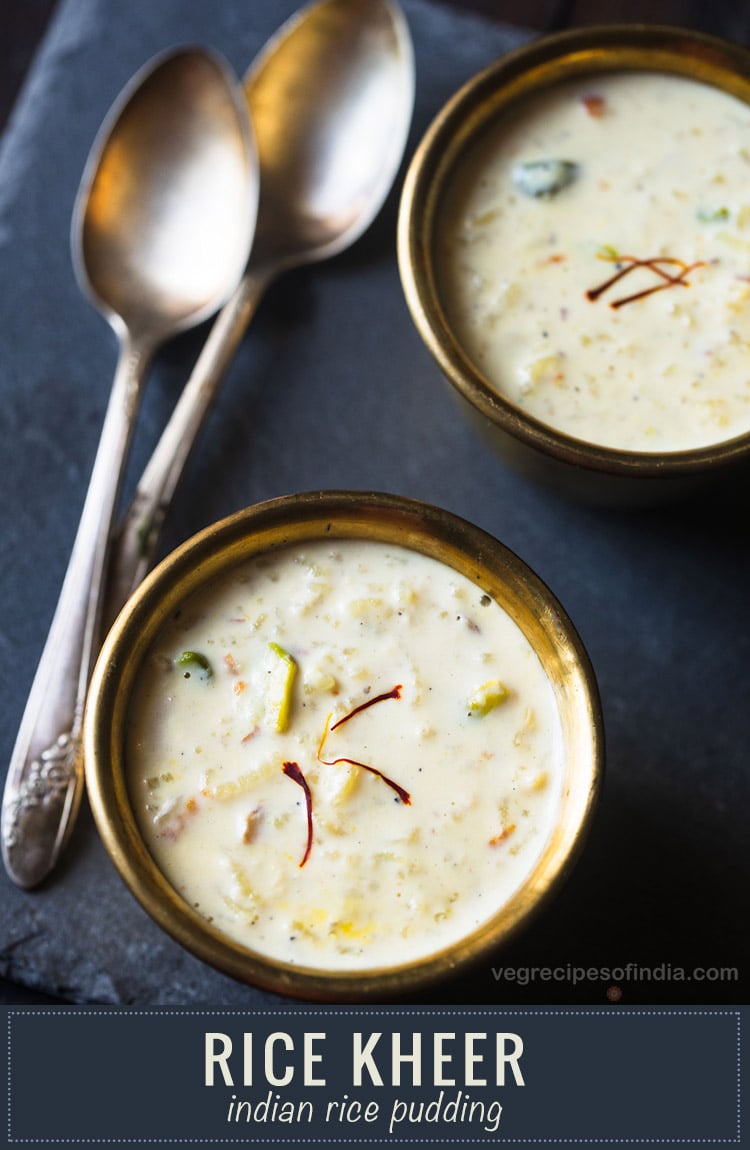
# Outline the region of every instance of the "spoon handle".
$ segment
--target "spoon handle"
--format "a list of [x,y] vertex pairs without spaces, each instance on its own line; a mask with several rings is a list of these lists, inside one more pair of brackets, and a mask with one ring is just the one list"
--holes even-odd
[[247,272],[218,315],[181,395],[137,486],[134,496],[113,541],[106,591],[106,622],[110,623],[152,566],[164,520],[191,450],[225,373],[267,286],[268,277]]
[[38,885],[53,868],[73,826],[83,790],[81,731],[86,691],[98,647],[102,585],[108,549],[108,542],[147,358],[146,353],[123,336],[116,373],[81,518],[55,613],[26,705],[11,760],[3,798],[1,828],[3,858],[9,875],[16,884],[27,889]]

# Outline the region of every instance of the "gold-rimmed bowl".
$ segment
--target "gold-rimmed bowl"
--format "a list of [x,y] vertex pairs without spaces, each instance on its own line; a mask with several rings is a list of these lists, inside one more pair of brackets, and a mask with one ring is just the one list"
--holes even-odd
[[[108,852],[131,892],[158,924],[198,958],[237,979],[280,993],[313,1000],[354,1001],[403,995],[437,981],[491,954],[549,900],[579,853],[595,807],[603,769],[603,728],[594,674],[577,633],[553,594],[510,550],[478,528],[444,510],[393,495],[356,492],[319,492],[279,498],[242,511],[201,532],[160,564],[128,602],[106,640],[92,679],[85,722],[86,778],[94,816]],[[128,777],[128,729],[136,689],[146,661],[166,624],[197,593],[203,594],[239,565],[293,545],[366,539],[423,553],[460,573],[505,610],[530,643],[551,686],[562,732],[563,760],[559,814],[534,868],[514,895],[466,937],[418,960],[354,969],[307,967],[275,959],[236,941],[212,925],[174,889],[153,857],[139,823]]]
[[620,72],[653,72],[680,76],[718,88],[750,105],[750,53],[745,49],[709,35],[683,29],[653,25],[610,25],[588,27],[542,37],[504,56],[468,81],[437,114],[414,154],[404,183],[398,224],[398,254],[403,290],[416,327],[473,426],[509,465],[533,479],[590,502],[608,504],[634,504],[656,502],[692,491],[714,478],[746,472],[750,453],[750,432],[722,440],[720,430],[711,444],[677,450],[653,451],[620,449],[575,437],[528,413],[502,394],[502,380],[491,381],[476,365],[450,320],[437,255],[441,213],[450,190],[455,187],[465,160],[485,132],[512,119],[528,100],[560,84]]

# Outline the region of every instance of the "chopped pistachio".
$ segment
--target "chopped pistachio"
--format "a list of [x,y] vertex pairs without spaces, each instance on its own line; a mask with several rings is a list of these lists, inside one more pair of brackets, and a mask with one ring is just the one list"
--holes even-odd
[[536,198],[552,196],[570,184],[577,177],[578,167],[575,163],[565,160],[551,159],[547,160],[529,161],[515,165],[512,172],[512,179],[515,186],[525,195]]
[[707,223],[726,222],[730,215],[729,210],[725,207],[710,209],[702,208],[697,210],[696,216],[699,221],[703,223]]
[[296,662],[289,652],[272,640],[268,645],[270,650],[277,658],[275,664],[270,670],[271,680],[266,698],[266,715],[270,718],[278,732],[286,731],[288,725],[291,706],[293,688],[297,670]]
[[508,699],[510,691],[500,680],[491,680],[486,682],[475,691],[469,701],[470,714],[474,715],[485,716],[499,705]]
[[184,650],[175,661],[176,666],[184,669],[184,677],[189,678],[193,668],[197,673],[199,678],[206,682],[213,676],[213,669],[207,657],[200,652],[189,650]]

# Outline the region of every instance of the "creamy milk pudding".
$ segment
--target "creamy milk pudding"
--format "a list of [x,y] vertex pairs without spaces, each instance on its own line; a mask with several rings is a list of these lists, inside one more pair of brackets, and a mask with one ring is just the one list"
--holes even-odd
[[723,441],[750,430],[750,110],[745,103],[713,87],[681,77],[649,73],[618,73],[568,82],[535,97],[487,130],[470,148],[437,225],[439,287],[449,321],[470,358],[495,388],[525,412],[572,436],[613,448],[667,453]]
[[421,957],[464,936],[497,912],[539,860],[560,811],[563,767],[561,724],[552,688],[530,643],[503,609],[471,581],[446,565],[410,550],[369,541],[331,540],[291,546],[247,562],[193,597],[166,624],[141,668],[128,722],[127,767],[134,806],[148,847],[176,890],[218,929],[269,956],[306,966],[341,970],[392,965]]

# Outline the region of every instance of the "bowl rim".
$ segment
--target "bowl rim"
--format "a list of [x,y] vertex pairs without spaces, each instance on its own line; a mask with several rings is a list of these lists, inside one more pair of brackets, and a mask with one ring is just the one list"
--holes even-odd
[[397,249],[400,278],[407,305],[419,334],[453,389],[488,423],[541,455],[591,473],[628,478],[686,478],[739,463],[750,454],[750,431],[706,446],[669,452],[647,452],[610,447],[577,438],[524,412],[492,387],[455,338],[438,299],[430,243],[432,225],[450,170],[450,164],[491,119],[542,88],[574,77],[622,70],[667,72],[707,83],[750,103],[750,50],[714,35],[667,24],[615,23],[598,24],[542,35],[496,59],[465,82],[445,103],[424,132],[409,164],[402,189],[397,226]]
[[[278,497],[234,513],[193,536],[163,560],[128,601],[107,636],[93,672],[84,721],[84,753],[87,788],[96,825],[117,871],[141,906],[174,939],[201,960],[236,979],[276,993],[309,1000],[362,1001],[404,995],[445,979],[461,967],[478,961],[514,933],[553,895],[579,855],[600,795],[604,766],[604,727],[594,671],[576,629],[548,587],[510,549],[468,521],[432,505],[401,496],[362,491],[319,491]],[[167,614],[192,593],[232,567],[256,556],[306,539],[371,538],[430,554],[460,571],[496,597],[505,595],[504,606],[525,632],[536,627],[547,659],[559,659],[555,692],[563,723],[570,722],[573,765],[568,763],[563,801],[566,817],[557,823],[539,861],[520,890],[472,934],[422,959],[391,967],[333,970],[292,965],[254,951],[212,927],[171,886],[148,851],[129,801],[124,760],[124,726],[138,668]]]

